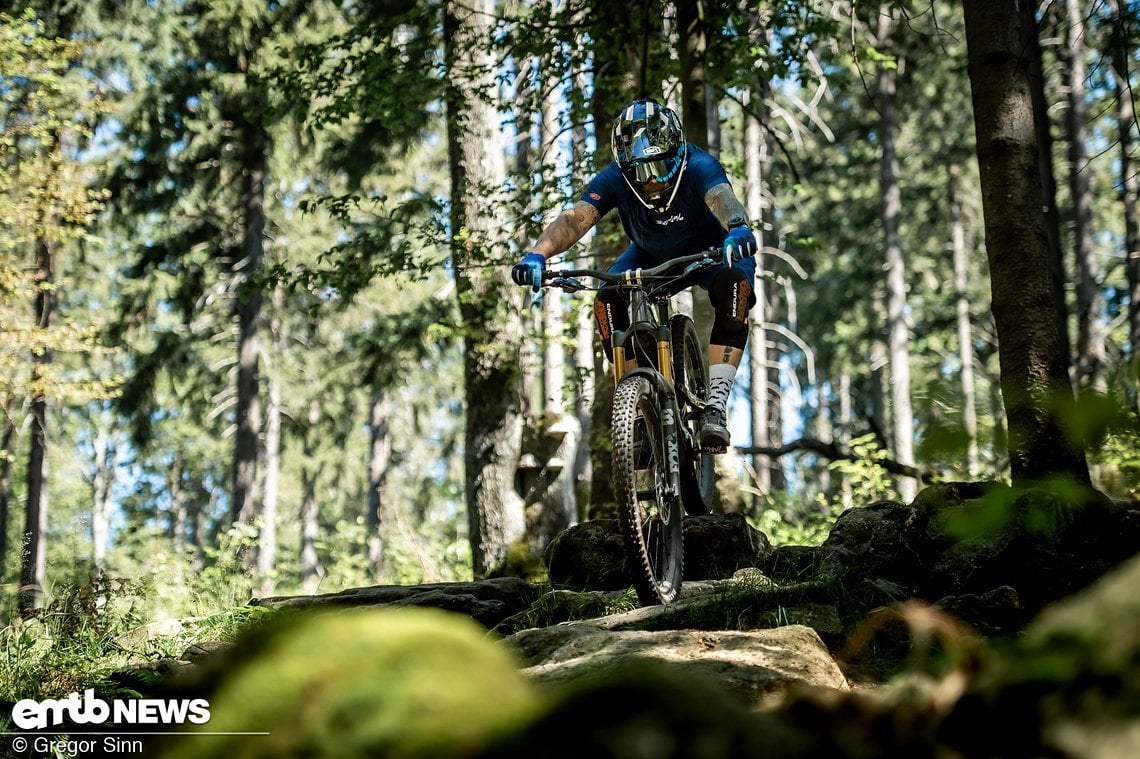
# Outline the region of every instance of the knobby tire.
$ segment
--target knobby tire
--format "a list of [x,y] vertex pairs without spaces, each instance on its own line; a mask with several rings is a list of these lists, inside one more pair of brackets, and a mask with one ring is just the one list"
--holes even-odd
[[[661,412],[655,389],[647,378],[634,375],[621,380],[615,392],[612,419],[613,475],[623,539],[639,599],[643,605],[668,604],[677,599],[682,581],[683,566],[682,510],[679,496],[665,497],[668,475]],[[641,436],[647,440],[650,453],[647,460],[636,461],[636,441]]]
[[707,400],[709,386],[707,360],[701,346],[693,319],[679,313],[670,320],[673,372],[681,418],[685,431],[681,436],[681,494],[686,514],[707,514],[711,512],[715,493],[715,458],[713,454],[702,451],[699,440],[699,416]]

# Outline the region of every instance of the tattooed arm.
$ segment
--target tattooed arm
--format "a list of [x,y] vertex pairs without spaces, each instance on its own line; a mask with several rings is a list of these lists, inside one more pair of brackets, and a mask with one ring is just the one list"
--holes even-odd
[[704,198],[705,202],[724,228],[728,230],[731,226],[748,225],[747,211],[735,195],[729,183],[722,183],[715,186],[707,192]]
[[598,210],[590,203],[579,200],[574,206],[561,212],[557,218],[546,227],[530,250],[548,258],[566,251],[592,228],[599,218]]

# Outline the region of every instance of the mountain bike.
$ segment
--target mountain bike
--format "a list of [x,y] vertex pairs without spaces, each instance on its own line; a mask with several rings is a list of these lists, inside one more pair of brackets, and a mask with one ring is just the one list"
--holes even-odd
[[[699,440],[699,418],[708,396],[708,364],[690,316],[671,313],[670,298],[693,284],[696,276],[722,261],[719,248],[677,258],[655,267],[616,274],[595,269],[546,270],[543,287],[558,287],[569,292],[601,289],[581,283],[583,276],[624,290],[629,297],[631,325],[627,331],[615,331],[611,338],[615,387],[611,429],[613,478],[626,556],[632,568],[638,598],[643,605],[668,604],[678,598],[683,576],[683,514],[708,514],[712,504],[714,484],[714,451],[702,451]],[[627,358],[636,359],[636,368],[626,371]]]

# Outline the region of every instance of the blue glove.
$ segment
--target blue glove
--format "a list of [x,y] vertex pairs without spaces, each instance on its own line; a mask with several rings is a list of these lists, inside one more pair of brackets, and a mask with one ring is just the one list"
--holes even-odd
[[757,241],[751,229],[745,225],[739,225],[730,229],[724,241],[724,262],[726,266],[731,266],[742,259],[754,256],[757,252]]
[[539,253],[529,252],[512,268],[512,279],[516,284],[524,286],[533,286],[535,290],[539,289],[542,283],[542,276],[545,269],[546,258]]

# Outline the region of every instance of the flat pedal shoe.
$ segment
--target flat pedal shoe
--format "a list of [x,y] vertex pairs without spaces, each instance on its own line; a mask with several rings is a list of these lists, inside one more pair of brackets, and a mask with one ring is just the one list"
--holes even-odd
[[707,453],[718,454],[725,453],[730,443],[730,435],[727,428],[725,412],[718,407],[708,405],[701,414],[699,433],[700,443],[702,450]]

